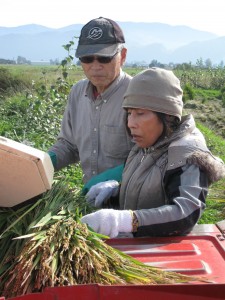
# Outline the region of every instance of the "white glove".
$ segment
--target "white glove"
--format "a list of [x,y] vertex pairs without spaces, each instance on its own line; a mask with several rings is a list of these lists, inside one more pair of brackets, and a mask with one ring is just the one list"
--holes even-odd
[[84,216],[80,219],[82,223],[87,223],[95,232],[108,236],[111,238],[118,236],[119,232],[132,232],[132,215],[130,211],[128,210],[122,210],[106,209],[102,209],[100,210],[95,212]]
[[86,195],[86,199],[88,203],[96,207],[102,207],[103,202],[107,200],[111,197],[112,197],[116,196],[119,191],[119,184],[117,181],[113,180],[108,180],[110,181],[102,182],[101,182],[91,187],[89,191]]

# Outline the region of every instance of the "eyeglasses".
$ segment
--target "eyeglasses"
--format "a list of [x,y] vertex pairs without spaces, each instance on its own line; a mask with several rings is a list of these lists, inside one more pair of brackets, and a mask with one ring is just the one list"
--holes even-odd
[[120,51],[116,52],[113,56],[103,57],[105,56],[87,56],[79,57],[79,59],[82,63],[89,64],[94,62],[94,60],[96,60],[100,63],[103,64],[107,64],[111,62],[118,53]]

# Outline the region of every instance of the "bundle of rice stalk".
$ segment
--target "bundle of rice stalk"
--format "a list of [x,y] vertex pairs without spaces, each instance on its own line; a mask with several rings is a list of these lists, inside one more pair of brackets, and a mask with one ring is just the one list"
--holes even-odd
[[[25,207],[19,210],[24,213],[19,216],[17,212],[10,211],[10,220],[12,224],[5,228],[0,237],[0,243],[3,245],[5,239],[11,237],[15,248],[5,252],[0,265],[0,285],[1,295],[8,298],[35,292],[41,292],[46,287],[63,286],[81,284],[87,284],[96,283],[109,285],[114,284],[171,284],[195,281],[200,279],[173,272],[165,271],[156,267],[148,266],[116,249],[113,248],[103,241],[106,237],[94,232],[79,221],[82,212],[89,212],[89,208],[80,193],[76,190],[71,191],[65,188],[65,181],[54,184],[51,192],[48,192],[39,200],[29,207]],[[24,235],[15,237],[20,230],[16,230],[18,226],[24,228]],[[28,225],[25,229],[25,224]]]
[[54,183],[51,190],[36,198],[26,202],[21,205],[11,208],[0,208],[0,287],[0,296],[4,285],[7,280],[8,274],[10,270],[13,270],[16,259],[20,254],[25,244],[29,238],[29,236],[25,239],[20,238],[16,239],[15,238],[39,231],[41,227],[37,228],[34,226],[42,220],[43,220],[43,226],[46,219],[45,231],[50,224],[56,222],[57,219],[66,214],[71,212],[75,213],[78,207],[81,214],[84,214],[92,211],[88,206],[83,197],[80,193],[80,189],[76,188],[72,190],[68,187],[70,183],[68,179],[59,179],[59,180]]

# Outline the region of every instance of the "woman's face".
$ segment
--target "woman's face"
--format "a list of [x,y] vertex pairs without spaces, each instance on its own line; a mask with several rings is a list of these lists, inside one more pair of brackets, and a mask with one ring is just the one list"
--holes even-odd
[[130,129],[133,140],[138,146],[142,148],[146,148],[151,146],[154,145],[161,135],[163,131],[163,123],[158,117],[156,113],[150,110],[137,108],[130,108],[127,110],[128,114],[128,128]]

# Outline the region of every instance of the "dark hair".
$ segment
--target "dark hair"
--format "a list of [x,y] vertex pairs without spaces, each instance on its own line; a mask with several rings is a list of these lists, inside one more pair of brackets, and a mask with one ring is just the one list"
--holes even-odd
[[178,117],[158,112],[155,112],[159,119],[162,121],[163,125],[163,134],[162,132],[161,138],[168,137],[176,130],[180,123],[180,121]]

